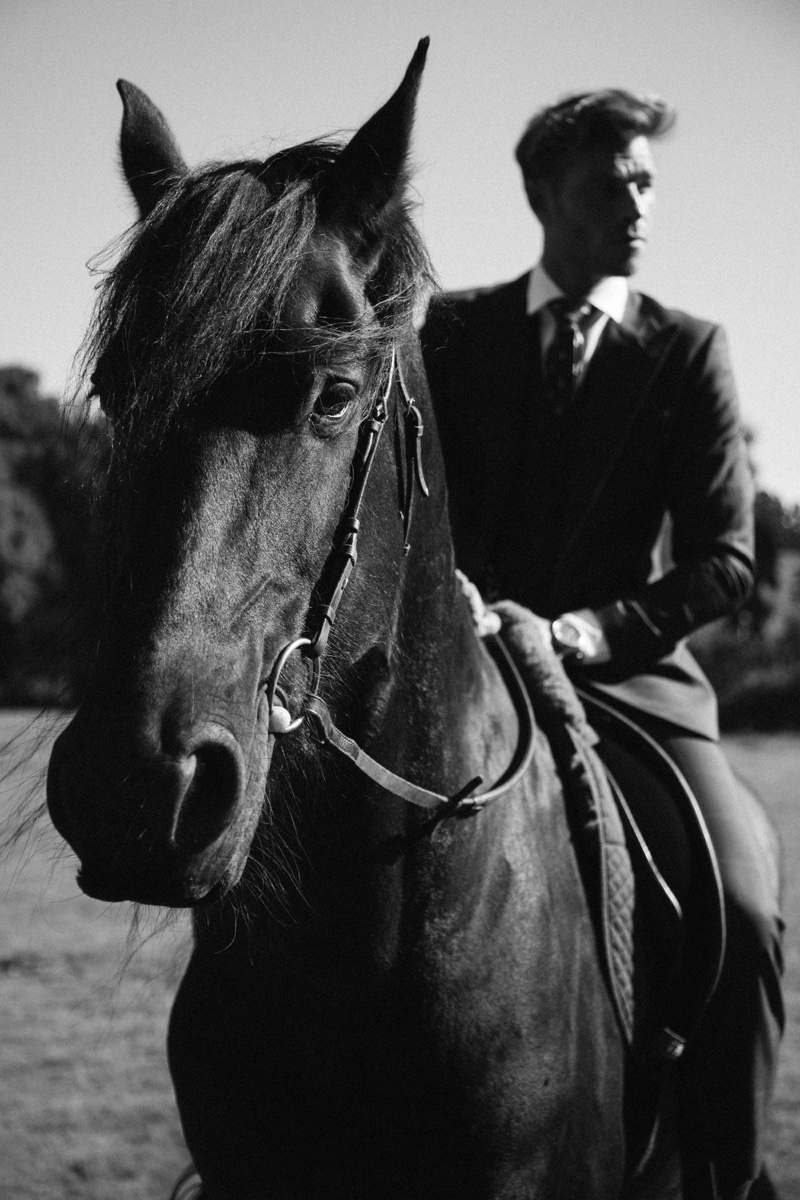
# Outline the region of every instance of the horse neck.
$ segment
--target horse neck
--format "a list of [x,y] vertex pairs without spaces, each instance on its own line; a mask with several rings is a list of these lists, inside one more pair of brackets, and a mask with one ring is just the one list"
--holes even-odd
[[[516,749],[520,727],[514,705],[496,665],[475,630],[470,610],[456,576],[449,528],[441,523],[430,535],[446,542],[430,558],[422,546],[419,575],[410,571],[403,592],[410,602],[401,604],[400,634],[406,663],[412,662],[413,693],[407,703],[417,724],[418,737],[410,762],[426,761],[430,773],[439,777],[439,788],[452,795],[478,774],[490,785],[503,774]],[[422,606],[420,596],[428,597]]]

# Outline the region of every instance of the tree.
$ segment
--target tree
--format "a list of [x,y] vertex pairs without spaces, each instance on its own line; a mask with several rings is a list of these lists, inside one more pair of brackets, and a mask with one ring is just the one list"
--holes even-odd
[[37,374],[20,366],[0,367],[0,702],[7,704],[71,702],[82,659],[77,649],[81,633],[79,613],[88,585],[90,534],[90,492],[98,441],[97,430],[89,422],[73,418],[53,398],[41,396]]

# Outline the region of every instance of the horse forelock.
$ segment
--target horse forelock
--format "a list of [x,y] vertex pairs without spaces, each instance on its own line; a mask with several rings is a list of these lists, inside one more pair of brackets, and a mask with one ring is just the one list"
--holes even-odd
[[[422,243],[403,201],[385,213],[380,247],[365,287],[370,319],[296,329],[287,320],[291,296],[317,234],[324,226],[321,197],[327,173],[342,147],[333,141],[313,141],[278,152],[264,162],[250,161],[202,167],[180,176],[146,217],[129,231],[118,259],[102,278],[94,319],[82,350],[82,362],[115,428],[115,442],[129,454],[156,443],[193,404],[226,374],[258,361],[268,347],[282,346],[289,353],[370,355],[401,338],[409,326],[420,289],[428,286],[433,275]],[[353,240],[364,237],[364,230],[355,230]]]

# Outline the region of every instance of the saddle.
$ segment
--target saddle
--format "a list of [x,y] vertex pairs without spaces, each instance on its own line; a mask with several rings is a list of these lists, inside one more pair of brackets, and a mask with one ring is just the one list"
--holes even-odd
[[528,688],[539,725],[547,736],[564,789],[567,817],[617,1019],[626,1043],[636,1058],[677,1060],[700,1022],[717,984],[724,952],[725,926],[721,885],[714,851],[698,805],[683,775],[654,739],[601,696],[573,688],[559,659],[543,641],[533,614],[515,603],[504,601],[492,607],[501,619],[501,634]]
[[649,971],[657,984],[660,978],[666,1003],[659,1005],[662,1028],[652,1049],[668,1057],[678,1057],[700,1021],[715,990],[721,970],[726,940],[724,902],[716,855],[695,796],[678,767],[653,738],[631,718],[600,697],[579,687],[576,692],[599,739],[594,748],[604,767],[622,822],[642,912],[640,957],[649,961]]

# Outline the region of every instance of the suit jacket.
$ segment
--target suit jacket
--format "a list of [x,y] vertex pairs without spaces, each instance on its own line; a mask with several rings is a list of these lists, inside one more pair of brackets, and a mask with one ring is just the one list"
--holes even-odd
[[457,562],[489,598],[511,597],[549,618],[585,606],[597,611],[612,651],[612,664],[572,672],[620,701],[708,737],[718,736],[716,704],[711,687],[682,640],[691,630],[732,610],[747,594],[753,578],[752,479],[742,439],[734,384],[723,331],[718,326],[663,307],[646,295],[631,293],[622,324],[609,321],[586,371],[577,402],[566,419],[553,417],[544,401],[537,320],[526,314],[527,275],[509,284],[435,299],[423,331],[423,348],[446,465]]

